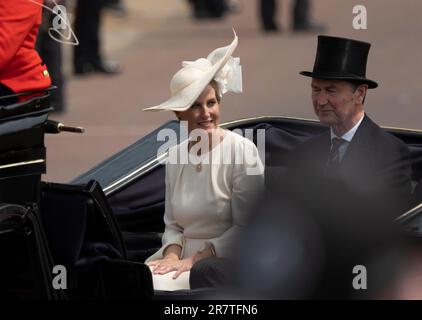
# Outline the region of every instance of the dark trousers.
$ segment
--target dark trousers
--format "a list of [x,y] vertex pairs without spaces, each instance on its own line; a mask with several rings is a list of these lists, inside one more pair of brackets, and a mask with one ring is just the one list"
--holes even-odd
[[201,260],[195,263],[192,268],[190,272],[190,278],[189,280],[191,289],[206,288],[226,287],[232,284],[233,279],[231,270],[233,268],[231,260],[225,258],[209,257]]
[[75,34],[79,41],[79,45],[75,47],[74,54],[74,67],[78,68],[85,63],[95,64],[101,62],[100,47],[100,25],[101,11],[103,4],[103,0],[79,0],[77,4],[74,28]]
[[[278,5],[277,0],[260,0],[260,14],[262,26],[265,29],[273,29],[277,28],[277,24],[275,18],[277,15]],[[303,25],[307,23],[309,18],[309,0],[295,0],[292,12],[293,22],[293,26]]]
[[189,0],[192,6],[195,18],[219,18],[223,17],[227,9],[227,5],[225,0]]

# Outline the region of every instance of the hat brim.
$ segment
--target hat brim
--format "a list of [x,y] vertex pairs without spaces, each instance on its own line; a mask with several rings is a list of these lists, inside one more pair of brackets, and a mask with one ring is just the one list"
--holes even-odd
[[327,80],[337,80],[352,81],[361,82],[367,84],[369,89],[373,89],[378,87],[378,83],[374,81],[369,79],[357,76],[351,74],[347,74],[334,72],[326,73],[322,73],[306,71],[302,71],[298,73],[300,74],[309,77]]
[[200,95],[206,87],[212,80],[216,74],[227,62],[232,55],[238,43],[238,38],[235,32],[235,37],[231,44],[225,47],[220,48],[226,51],[222,58],[218,61],[207,71],[198,79],[186,87],[181,90],[176,94],[166,101],[156,106],[145,108],[144,107],[143,111],[184,111],[190,108],[195,101]]

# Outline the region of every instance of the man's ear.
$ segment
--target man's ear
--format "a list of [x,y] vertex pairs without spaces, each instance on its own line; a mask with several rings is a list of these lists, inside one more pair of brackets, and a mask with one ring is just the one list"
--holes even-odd
[[358,98],[361,103],[363,103],[364,99],[365,99],[368,88],[368,85],[366,84],[360,84],[356,90],[356,91],[358,94]]

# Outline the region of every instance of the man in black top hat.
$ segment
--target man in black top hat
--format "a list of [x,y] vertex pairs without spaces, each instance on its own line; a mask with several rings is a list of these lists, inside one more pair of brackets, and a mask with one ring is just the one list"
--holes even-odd
[[[370,256],[381,248],[395,236],[393,220],[407,209],[411,190],[411,171],[409,150],[403,142],[385,132],[366,115],[363,104],[368,90],[378,87],[376,82],[366,78],[366,67],[370,44],[350,39],[326,36],[319,36],[317,52],[313,72],[305,71],[299,73],[311,78],[312,98],[314,110],[320,121],[330,128],[321,135],[310,139],[298,147],[291,155],[288,175],[283,183],[286,193],[312,213],[312,218],[320,229],[325,245],[325,260],[323,278],[316,294],[317,298],[345,298],[352,291],[353,267],[363,263]],[[373,289],[377,287],[374,272],[368,275],[369,286]]]
[[364,113],[364,102],[368,89],[373,89],[379,86],[376,82],[366,78],[366,67],[370,44],[365,42],[342,38],[327,36],[319,36],[317,52],[313,72],[303,71],[299,74],[311,77],[312,99],[314,110],[321,123],[329,126],[329,130],[322,135],[308,141],[297,150],[296,157],[302,152],[310,156],[294,161],[302,173],[306,171],[310,174],[316,174],[331,182],[339,180],[354,192],[364,195],[374,194],[378,195],[381,191],[387,192],[396,198],[398,202],[395,206],[400,214],[405,208],[410,195],[411,183],[410,154],[405,144],[391,135],[385,132]]

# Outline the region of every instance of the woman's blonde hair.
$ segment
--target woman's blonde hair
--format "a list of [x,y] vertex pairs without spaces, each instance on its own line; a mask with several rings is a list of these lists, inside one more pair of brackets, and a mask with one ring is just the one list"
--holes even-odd
[[[218,102],[219,103],[221,102],[221,98],[220,91],[218,83],[214,80],[213,80],[208,84],[212,86],[212,87],[215,91],[215,95]],[[174,111],[175,114],[178,119],[180,120],[178,113],[181,111]]]
[[214,80],[213,79],[210,83],[210,84],[213,88],[215,90],[215,94],[218,102],[220,103],[221,101],[221,96],[219,87],[218,83]]

